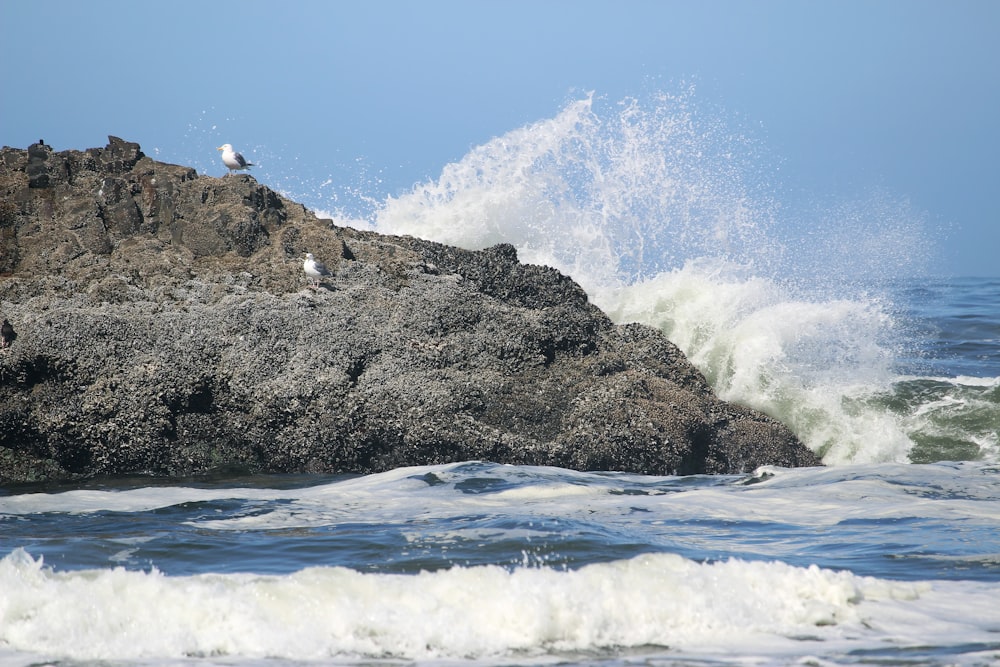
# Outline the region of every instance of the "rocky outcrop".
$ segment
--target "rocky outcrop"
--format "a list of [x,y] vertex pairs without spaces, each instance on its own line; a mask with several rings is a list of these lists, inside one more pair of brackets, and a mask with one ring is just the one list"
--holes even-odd
[[[187,475],[234,468],[249,472],[373,472],[401,466],[475,459],[663,474],[744,472],[763,464],[816,465],[819,460],[782,425],[756,411],[717,400],[703,377],[661,333],[641,325],[614,326],[575,283],[551,268],[521,264],[508,244],[473,252],[407,237],[393,237],[335,226],[244,175],[212,178],[144,156],[138,145],[112,137],[106,148],[57,152],[43,144],[0,152],[0,311],[16,328],[18,339],[0,352],[0,481],[132,473]],[[335,271],[320,289],[310,289],[300,267],[307,250]]]

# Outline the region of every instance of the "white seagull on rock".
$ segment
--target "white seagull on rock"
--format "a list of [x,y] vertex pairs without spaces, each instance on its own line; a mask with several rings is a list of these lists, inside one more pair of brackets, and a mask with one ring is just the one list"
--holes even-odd
[[304,272],[310,279],[311,285],[314,289],[318,289],[321,279],[332,275],[331,271],[321,262],[316,260],[312,253],[306,253],[303,265]]
[[234,151],[231,144],[226,143],[216,149],[222,151],[222,160],[225,165],[230,170],[229,173],[240,170],[248,169],[254,164],[249,162],[238,152]]

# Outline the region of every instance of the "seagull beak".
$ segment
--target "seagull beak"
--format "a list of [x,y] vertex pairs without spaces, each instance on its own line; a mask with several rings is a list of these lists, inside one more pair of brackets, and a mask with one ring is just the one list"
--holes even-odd
[[217,150],[221,151],[222,149],[223,151],[223,147],[219,146],[221,147],[217,147]]

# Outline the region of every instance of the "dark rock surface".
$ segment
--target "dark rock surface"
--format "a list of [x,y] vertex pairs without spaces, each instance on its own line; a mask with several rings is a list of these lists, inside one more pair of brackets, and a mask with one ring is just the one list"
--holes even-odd
[[[574,282],[551,268],[519,264],[514,248],[503,244],[477,253],[407,237],[392,237],[335,226],[244,175],[213,178],[144,156],[138,145],[112,137],[106,148],[56,152],[44,144],[0,150],[0,315],[15,326],[18,339],[0,352],[0,482],[111,474],[193,475],[226,467],[249,471],[374,472],[396,467],[473,459],[660,474],[738,473],[763,465],[817,465],[819,460],[780,423],[752,410],[717,400],[703,377],[661,333],[641,325],[614,326]],[[301,265],[307,250],[335,271],[320,289],[309,289]]]

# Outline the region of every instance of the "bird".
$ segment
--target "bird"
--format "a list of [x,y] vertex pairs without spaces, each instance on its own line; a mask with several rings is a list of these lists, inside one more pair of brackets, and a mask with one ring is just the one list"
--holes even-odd
[[229,169],[229,173],[244,169],[248,169],[254,164],[249,162],[238,152],[234,151],[231,144],[227,143],[217,148],[222,154],[221,158],[226,167]]
[[9,321],[5,318],[0,329],[0,347],[5,348],[9,347],[17,336],[17,335]]
[[313,253],[306,253],[303,265],[303,272],[310,278],[310,282],[313,289],[318,289],[320,282],[323,277],[332,276],[331,272],[322,262],[315,260]]

